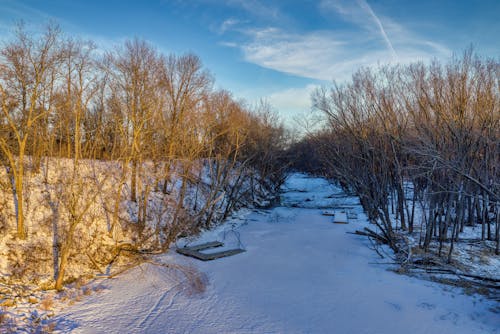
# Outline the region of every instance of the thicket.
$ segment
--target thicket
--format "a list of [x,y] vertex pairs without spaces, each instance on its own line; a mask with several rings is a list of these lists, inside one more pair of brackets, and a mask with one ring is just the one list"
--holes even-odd
[[495,253],[499,255],[500,206],[500,63],[494,59],[483,59],[473,54],[472,50],[467,50],[462,57],[455,57],[446,64],[435,61],[429,64],[418,63],[404,66],[388,66],[376,70],[360,69],[348,83],[318,90],[313,95],[314,107],[326,116],[326,126],[320,131],[309,135],[291,149],[300,157],[294,167],[334,179],[348,191],[357,194],[370,220],[379,227],[379,238],[398,250],[399,229],[417,236],[421,249],[428,251],[431,244],[437,244],[439,256],[447,256],[448,262],[452,260],[454,246],[465,226],[481,226],[481,240],[496,241]]
[[0,263],[3,279],[31,281],[61,289],[64,283],[91,271],[102,271],[123,252],[164,250],[181,235],[188,235],[212,226],[242,205],[261,203],[263,195],[275,195],[285,177],[284,148],[286,137],[285,129],[274,117],[269,106],[264,103],[253,110],[237,100],[227,91],[214,89],[212,77],[196,55],[163,55],[145,41],[134,39],[107,51],[98,50],[93,42],[65,36],[56,25],[51,24],[41,33],[30,33],[21,25],[15,30],[14,37],[4,42],[0,49],[0,217],[2,259]]

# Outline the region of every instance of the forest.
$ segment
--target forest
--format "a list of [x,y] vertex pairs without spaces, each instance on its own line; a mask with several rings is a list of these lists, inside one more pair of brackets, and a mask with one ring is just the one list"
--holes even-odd
[[195,54],[162,54],[144,40],[133,39],[105,51],[97,48],[94,43],[65,35],[57,25],[49,24],[43,33],[29,32],[22,24],[17,26],[14,37],[2,45],[0,52],[0,220],[0,269],[3,282],[36,284],[45,288],[61,290],[65,284],[105,270],[112,263],[128,263],[134,255],[165,251],[179,236],[189,236],[219,223],[237,209],[246,205],[266,206],[276,196],[285,176],[284,146],[287,141],[286,131],[266,102],[254,106],[235,100],[229,91],[214,89],[214,79]]
[[[348,82],[316,90],[312,97],[314,108],[325,116],[325,127],[321,130],[310,134],[291,148],[297,157],[296,168],[334,180],[349,192],[357,195],[371,222],[376,226],[376,230],[368,229],[359,232],[387,245],[402,255],[404,263],[416,252],[435,255],[433,259],[417,256],[414,261],[453,263],[457,243],[471,245],[467,253],[477,246],[486,248],[486,252],[500,254],[500,64],[498,60],[479,57],[470,47],[460,56],[455,56],[446,63],[438,61],[405,65],[386,66],[376,69],[365,68],[358,70]],[[461,235],[465,227],[480,228],[479,238]],[[413,249],[408,237],[412,238],[417,246]]]

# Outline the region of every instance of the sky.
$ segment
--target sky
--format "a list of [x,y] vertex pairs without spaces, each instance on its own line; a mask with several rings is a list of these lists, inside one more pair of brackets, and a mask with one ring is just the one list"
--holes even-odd
[[251,105],[262,99],[267,100],[286,122],[292,123],[305,117],[311,111],[310,94],[317,88],[348,80],[354,71],[363,66],[377,66],[389,63],[407,63],[437,59],[445,61],[453,55],[461,54],[471,43],[478,54],[497,58],[500,54],[500,0],[469,1],[451,0],[192,0],[0,0],[0,40],[7,39],[17,21],[22,20],[33,29],[39,29],[49,21],[56,21],[66,34],[95,41],[100,48],[109,49],[129,39],[137,37],[148,41],[164,53],[184,54],[189,52],[197,54],[216,80],[216,87],[231,90],[237,99],[244,99]]

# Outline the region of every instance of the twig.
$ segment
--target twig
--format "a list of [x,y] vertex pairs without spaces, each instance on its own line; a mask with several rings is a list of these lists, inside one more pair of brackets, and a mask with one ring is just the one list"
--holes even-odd
[[385,257],[379,252],[378,248],[375,244],[372,238],[373,237],[368,236],[368,238],[373,247],[372,249],[380,256],[380,258],[384,259]]

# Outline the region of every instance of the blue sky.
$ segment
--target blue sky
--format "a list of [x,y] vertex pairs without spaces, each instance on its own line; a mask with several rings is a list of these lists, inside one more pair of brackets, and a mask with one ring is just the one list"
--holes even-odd
[[16,21],[21,19],[35,29],[51,19],[59,23],[66,33],[92,39],[103,49],[121,43],[128,38],[139,37],[148,40],[164,53],[195,52],[215,77],[217,86],[231,90],[237,98],[244,98],[251,104],[265,97],[286,120],[302,116],[310,110],[309,95],[315,87],[328,84],[333,80],[344,81],[360,66],[374,66],[387,63],[402,63],[437,58],[445,60],[453,54],[460,53],[472,43],[479,54],[494,57],[500,56],[500,0],[473,1],[423,0],[267,0],[145,0],[141,1],[95,0],[0,0],[0,35],[4,40]]

